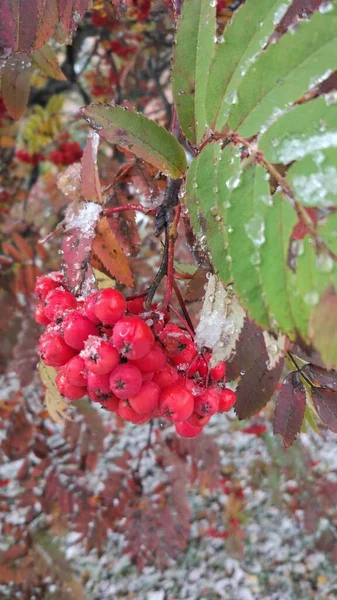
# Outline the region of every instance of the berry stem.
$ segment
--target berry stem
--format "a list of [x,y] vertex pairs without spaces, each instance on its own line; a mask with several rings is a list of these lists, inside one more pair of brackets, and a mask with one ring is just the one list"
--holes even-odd
[[147,208],[141,205],[129,203],[124,205],[115,207],[107,208],[103,211],[104,216],[108,216],[121,212],[128,210],[133,210],[137,212],[140,212],[145,214],[150,215],[155,213],[156,209]]
[[194,328],[186,306],[184,300],[182,296],[179,288],[177,283],[174,278],[173,281],[173,287],[180,306],[185,318],[185,319],[194,335]]
[[170,311],[171,311],[174,313],[184,326],[190,335],[193,340],[194,337],[194,329],[191,329],[188,324],[185,320],[180,314],[178,310],[171,304],[169,306]]
[[164,305],[168,305],[171,299],[174,282],[174,248],[177,237],[177,229],[179,222],[181,211],[181,206],[182,205],[178,204],[175,209],[175,214],[172,223],[168,229],[168,249],[167,272],[167,277],[166,290],[164,300]]

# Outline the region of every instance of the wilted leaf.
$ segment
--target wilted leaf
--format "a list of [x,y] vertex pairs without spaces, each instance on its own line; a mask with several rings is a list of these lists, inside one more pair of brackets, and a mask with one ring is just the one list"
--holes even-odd
[[334,291],[332,291],[325,294],[318,305],[313,312],[310,323],[310,330],[313,343],[315,347],[319,352],[328,368],[337,368],[337,337],[335,333],[337,330],[337,296]]
[[31,57],[34,63],[43,73],[49,77],[55,78],[60,81],[66,80],[66,77],[62,71],[59,65],[57,56],[53,49],[48,45],[44,45],[44,46],[32,52]]
[[301,368],[301,372],[309,378],[312,383],[318,387],[322,387],[330,390],[331,391],[337,392],[337,374],[335,370],[329,371],[317,365],[311,364],[306,364]]
[[97,157],[99,141],[99,137],[97,133],[92,130],[89,133],[88,140],[83,152],[81,175],[82,184],[81,191],[83,197],[88,200],[102,204],[102,197],[97,162]]
[[109,225],[109,223],[106,217],[103,217],[97,225],[96,235],[93,242],[93,250],[104,266],[112,276],[117,278],[122,283],[130,287],[134,287],[134,282],[129,264],[127,258],[121,248]]
[[205,287],[207,283],[207,275],[208,271],[207,269],[199,268],[194,273],[192,277],[188,283],[185,295],[185,301],[192,302],[198,301],[202,299],[204,295],[205,291]]
[[274,422],[274,433],[282,436],[285,447],[289,447],[295,440],[301,429],[306,405],[306,391],[298,372],[294,372],[289,374],[283,383],[278,396],[275,413]]
[[4,67],[1,72],[1,91],[7,110],[14,119],[19,119],[23,114],[28,102],[30,87],[31,63],[26,53],[18,52],[9,57],[6,62]]
[[[136,222],[136,212],[131,210],[126,210],[122,212],[108,217],[108,221],[111,229],[126,255],[135,256],[138,254],[140,246],[140,239]],[[122,190],[115,188],[113,194],[108,196],[108,201],[107,208],[126,205],[129,201],[127,197]]]
[[68,418],[65,413],[69,407],[69,403],[64,400],[56,387],[55,383],[56,371],[51,367],[46,366],[43,362],[39,362],[39,370],[41,379],[46,388],[46,394],[45,399],[46,407],[51,418],[56,422],[63,425],[65,419]]
[[323,388],[312,387],[311,391],[312,393],[312,399],[316,408],[318,414],[325,426],[329,429],[335,433],[337,433],[337,393],[331,391]]

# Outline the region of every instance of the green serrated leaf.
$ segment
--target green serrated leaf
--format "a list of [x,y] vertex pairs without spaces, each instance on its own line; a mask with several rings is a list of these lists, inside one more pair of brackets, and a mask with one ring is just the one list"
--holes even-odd
[[289,6],[291,0],[259,0],[258,7],[253,0],[249,0],[235,12],[231,21],[226,27],[224,35],[218,41],[210,68],[207,90],[207,102],[206,111],[209,124],[217,131],[221,131],[226,123],[229,113],[230,105],[236,103],[236,90],[246,71],[262,50],[267,41]]
[[227,237],[226,204],[230,194],[230,190],[225,183],[232,180],[239,168],[239,160],[233,147],[228,146],[222,151],[220,143],[213,142],[207,145],[192,163],[188,171],[186,183],[186,202],[189,212],[191,223],[198,240],[205,251],[209,250],[214,267],[224,284],[228,283],[231,277],[227,251]]
[[329,149],[318,151],[313,154],[308,155],[293,165],[289,170],[287,174],[287,179],[290,183],[294,192],[297,201],[301,204],[308,207],[328,207],[337,205],[337,149],[329,148]]
[[328,216],[324,222],[319,222],[318,224],[317,231],[318,235],[333,253],[337,255],[337,213],[335,212]]
[[228,121],[229,127],[243,136],[248,137],[257,133],[273,114],[286,108],[289,104],[301,98],[306,91],[328,77],[337,66],[337,7],[333,5],[329,14],[315,13],[310,20],[301,22],[295,32],[288,32],[275,44],[270,45],[265,52],[261,54],[251,66],[237,90],[237,103],[232,105]]
[[216,33],[216,1],[206,0],[186,0],[183,5],[181,17],[179,20],[173,61],[172,82],[173,95],[178,114],[181,127],[186,137],[194,144],[199,143],[204,135],[206,122],[205,107],[206,86],[214,45],[214,37]]
[[328,95],[295,107],[289,112],[282,116],[265,131],[260,138],[258,144],[259,149],[270,163],[282,163],[286,164],[302,158],[310,153],[315,153],[330,147],[337,147],[337,103],[332,103],[332,97]]
[[99,104],[92,104],[80,110],[81,114],[91,127],[98,132],[100,136],[107,141],[125,148],[136,156],[151,164],[170,177],[179,178],[183,175],[187,167],[186,159],[184,150],[174,136],[165,129],[143,115],[132,111],[120,106],[114,106]]

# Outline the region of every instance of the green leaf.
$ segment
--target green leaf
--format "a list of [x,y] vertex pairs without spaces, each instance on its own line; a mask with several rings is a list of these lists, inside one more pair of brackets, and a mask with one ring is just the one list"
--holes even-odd
[[301,22],[295,32],[288,32],[275,44],[270,45],[265,52],[261,54],[251,66],[237,90],[237,104],[232,105],[228,121],[229,127],[243,136],[248,137],[257,133],[261,128],[277,111],[284,110],[291,103],[301,98],[306,91],[328,77],[337,66],[337,7],[333,6],[331,11],[327,14],[315,13],[310,20]]
[[213,128],[220,132],[226,123],[229,112],[230,105],[236,101],[236,90],[245,73],[262,49],[289,6],[291,0],[259,0],[258,7],[253,0],[249,0],[235,12],[231,21],[225,29],[225,33],[218,41],[210,68],[207,91],[207,101],[206,110],[208,121]]
[[227,237],[227,224],[226,203],[230,193],[226,183],[234,177],[239,167],[239,160],[233,147],[228,146],[222,151],[220,142],[207,144],[197,158],[193,160],[187,174],[186,187],[186,201],[192,226],[199,242],[205,251],[209,251],[215,269],[224,284],[228,283],[231,277],[227,251],[228,242]]
[[216,1],[208,0],[186,0],[183,5],[181,17],[179,20],[173,62],[172,81],[173,95],[178,114],[181,127],[186,137],[194,144],[199,143],[204,135],[206,122],[205,107],[206,86],[214,45],[214,37],[216,33]]
[[282,116],[266,130],[260,138],[258,144],[259,149],[270,163],[282,163],[286,164],[302,158],[308,154],[317,152],[332,147],[337,147],[337,103],[332,103],[333,96],[327,95],[295,107],[288,113]]
[[308,155],[300,161],[294,164],[289,170],[287,174],[287,179],[290,183],[294,192],[297,201],[307,207],[328,207],[337,205],[337,149],[331,148],[323,151],[318,151],[313,154]]
[[324,222],[318,224],[317,231],[318,235],[332,252],[337,255],[337,213],[335,212],[328,216]]
[[185,153],[183,148],[171,133],[153,121],[140,114],[119,106],[114,106],[99,104],[93,104],[81,109],[80,113],[93,129],[97,131],[102,138],[114,144],[121,146],[162,171],[168,176],[179,179],[184,173],[187,167]]
[[57,56],[52,47],[47,44],[42,47],[32,52],[32,55],[31,55],[33,63],[45,74],[49,77],[52,77],[58,80],[66,80],[66,77],[62,71],[60,66],[58,60]]

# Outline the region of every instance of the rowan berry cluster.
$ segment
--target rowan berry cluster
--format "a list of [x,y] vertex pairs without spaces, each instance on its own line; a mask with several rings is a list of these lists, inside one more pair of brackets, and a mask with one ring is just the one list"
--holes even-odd
[[104,289],[91,294],[84,299],[78,299],[65,288],[63,277],[59,272],[38,278],[35,289],[38,300],[34,317],[38,323],[47,326],[40,338],[39,351],[42,362],[57,369],[56,385],[60,393],[68,400],[75,401],[86,395],[107,410],[117,413],[120,417],[135,424],[142,424],[158,416],[174,423],[178,435],[191,438],[198,436],[206,424],[216,412],[228,412],[236,400],[235,392],[224,386],[226,366],[223,361],[210,369],[211,353],[206,351],[200,354],[189,331],[170,322],[170,312],[153,303],[150,310],[145,310],[143,297],[127,301],[121,292],[113,288]]
[[48,159],[56,165],[70,165],[80,160],[82,157],[83,152],[80,145],[76,142],[69,141],[65,141],[59,145],[58,149],[54,151],[50,152]]

